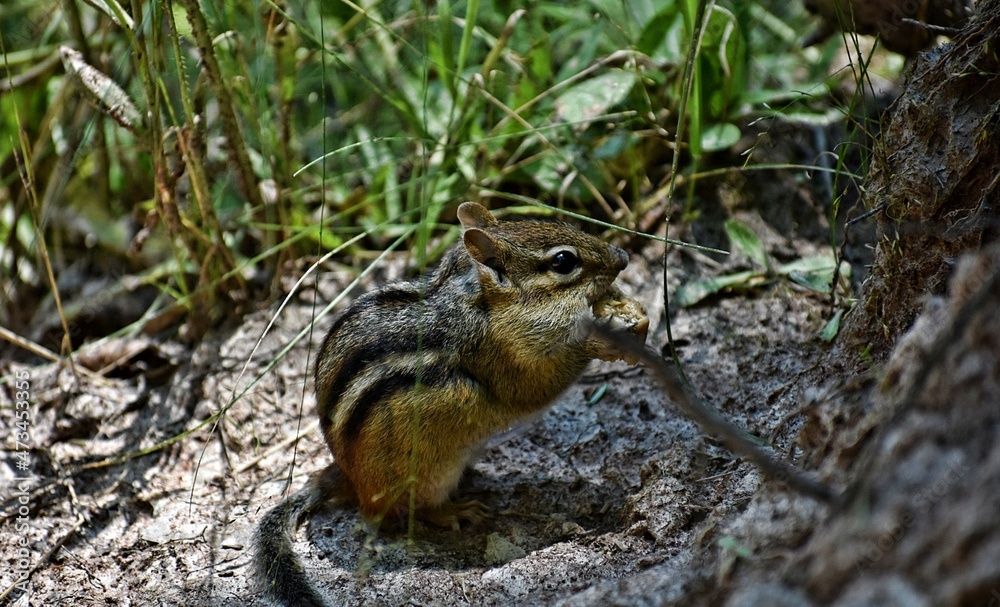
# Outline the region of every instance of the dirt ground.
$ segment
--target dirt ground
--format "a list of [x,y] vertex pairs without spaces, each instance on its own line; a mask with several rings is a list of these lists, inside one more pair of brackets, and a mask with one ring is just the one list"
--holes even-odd
[[[315,517],[296,545],[319,585],[330,593],[331,604],[536,604],[585,601],[599,604],[628,577],[683,571],[717,551],[715,528],[750,502],[762,481],[752,466],[737,461],[679,414],[644,370],[618,363],[596,365],[541,418],[498,439],[464,482],[461,494],[487,503],[496,515],[486,524],[453,532],[417,526],[412,533],[374,534],[355,512],[343,511]],[[311,420],[315,401],[306,381],[306,349],[303,341],[231,407],[214,434],[207,427],[181,439],[172,448],[120,465],[66,476],[61,486],[51,463],[111,457],[163,440],[197,424],[230,400],[235,386],[247,386],[309,320],[311,305],[299,301],[285,311],[239,377],[273,311],[259,312],[232,334],[161,362],[179,367],[166,386],[142,387],[139,377],[99,382],[83,377],[77,393],[42,407],[34,421],[35,439],[51,448],[30,454],[37,475],[53,485],[31,494],[30,546],[35,558],[69,529],[79,514],[85,521],[60,553],[32,577],[32,605],[124,604],[125,596],[135,605],[244,604],[250,595],[245,579],[250,534],[258,518],[281,497],[295,456],[294,488],[331,458]],[[823,350],[813,342],[824,318],[815,298],[781,286],[760,297],[727,299],[680,315],[673,328],[692,379],[709,399],[765,437],[798,402],[797,379],[817,365]],[[656,288],[657,278],[641,260],[625,275],[622,286],[640,297],[656,323],[650,342],[662,342]],[[40,400],[74,385],[70,371],[30,370]],[[690,575],[665,575],[655,594],[682,592]],[[58,415],[76,427],[57,437]],[[793,499],[795,507],[819,515],[815,505]]]
[[[407,531],[377,533],[352,510],[317,515],[296,535],[296,551],[331,605],[985,605],[1000,597],[1000,499],[1000,450],[997,446],[1000,332],[997,305],[961,311],[983,285],[995,252],[956,284],[950,296],[927,302],[929,310],[887,363],[818,339],[831,310],[828,299],[781,278],[750,291],[729,293],[673,313],[672,329],[685,371],[698,392],[728,418],[762,439],[773,454],[812,471],[846,495],[834,504],[821,504],[770,481],[682,416],[647,370],[620,363],[596,364],[540,418],[497,439],[464,481],[459,494],[488,504],[495,516],[486,523],[452,532],[418,525]],[[319,319],[316,332],[294,341],[315,313],[312,289],[329,302],[351,277],[346,271],[330,271],[283,308],[257,311],[232,330],[219,331],[190,351],[172,340],[144,339],[105,344],[91,352],[87,367],[112,371],[75,374],[68,368],[1,363],[0,376],[26,378],[31,404],[25,452],[8,443],[0,471],[3,493],[0,555],[15,566],[0,572],[0,586],[7,589],[28,566],[38,568],[4,600],[14,605],[263,605],[246,581],[253,525],[290,489],[294,490],[331,459],[315,425],[310,366],[331,316]],[[784,261],[820,252],[827,232],[821,185],[799,173],[782,176],[779,188],[773,175],[724,181],[703,192],[705,216],[669,235],[721,245],[718,216],[736,215],[761,233],[770,254]],[[618,284],[643,303],[652,321],[648,345],[661,350],[666,342],[658,246],[632,249],[633,260]],[[724,259],[672,249],[668,289],[697,278],[751,267],[738,254]],[[171,445],[122,462],[114,459],[169,440]],[[3,428],[17,428],[13,407],[2,407]],[[20,398],[9,380],[0,399]],[[225,407],[220,423],[203,424]],[[854,250],[862,268],[864,241]]]

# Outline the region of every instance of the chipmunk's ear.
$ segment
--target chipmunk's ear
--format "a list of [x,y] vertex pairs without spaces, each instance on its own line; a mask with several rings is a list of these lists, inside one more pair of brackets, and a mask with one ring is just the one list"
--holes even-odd
[[460,205],[457,214],[459,219],[464,229],[475,228],[485,228],[498,224],[497,219],[483,206],[474,202],[465,202]]
[[[463,227],[463,239],[465,247],[471,257],[476,263],[493,271],[492,279],[503,283],[504,273],[499,259],[497,241],[486,229],[498,223],[495,217],[482,205],[472,202],[465,202],[458,208],[458,217]],[[486,277],[481,270],[480,276]]]
[[[467,227],[463,234],[463,238],[465,246],[472,259],[478,263],[497,271],[499,270],[498,266],[497,249],[496,243],[491,235],[477,227]],[[484,208],[476,204],[477,207],[485,212]],[[467,204],[475,204],[473,203],[464,203],[463,208]]]

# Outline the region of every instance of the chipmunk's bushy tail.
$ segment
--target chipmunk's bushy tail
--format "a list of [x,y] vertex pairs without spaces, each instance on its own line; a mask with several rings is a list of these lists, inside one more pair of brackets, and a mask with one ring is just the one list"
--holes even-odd
[[331,505],[348,505],[355,500],[337,464],[332,464],[299,491],[284,500],[265,514],[258,525],[253,541],[252,578],[264,596],[282,607],[329,607],[309,581],[305,570],[293,551],[292,536],[303,519],[321,507]]
[[282,607],[328,607],[309,582],[303,567],[293,552],[292,535],[305,515],[317,506],[318,491],[312,482],[307,486],[284,500],[265,514],[259,524],[254,537],[253,578],[262,594]]

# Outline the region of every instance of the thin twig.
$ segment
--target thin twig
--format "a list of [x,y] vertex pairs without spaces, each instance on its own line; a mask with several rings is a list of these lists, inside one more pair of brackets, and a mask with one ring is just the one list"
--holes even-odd
[[900,22],[919,27],[927,31],[936,35],[942,35],[948,37],[954,37],[962,31],[962,28],[951,27],[932,24],[909,18],[902,18]]
[[767,478],[784,483],[793,490],[824,503],[831,503],[837,495],[829,485],[808,476],[801,470],[770,456],[751,440],[747,432],[725,419],[688,388],[675,367],[671,366],[650,350],[637,344],[631,336],[595,324],[593,328],[597,336],[619,349],[639,358],[654,374],[666,390],[671,399],[679,405],[683,412],[706,432],[722,442],[730,450],[749,459]]
[[31,353],[53,362],[61,362],[62,358],[56,353],[5,328],[0,325],[0,339],[3,339]]
[[862,214],[857,217],[851,219],[846,222],[845,227],[849,227],[855,224],[881,212],[885,209],[886,205],[882,204]]
[[297,445],[298,442],[308,435],[315,431],[318,426],[318,421],[313,421],[304,428],[296,428],[295,432],[279,443],[238,467],[234,472],[237,476],[241,475],[264,459],[280,451],[284,451],[290,446]]
[[6,598],[12,591],[25,582],[39,569],[54,556],[57,551],[78,531],[85,521],[82,515],[78,517],[72,528],[58,538],[51,548],[22,575],[0,593],[0,601]]

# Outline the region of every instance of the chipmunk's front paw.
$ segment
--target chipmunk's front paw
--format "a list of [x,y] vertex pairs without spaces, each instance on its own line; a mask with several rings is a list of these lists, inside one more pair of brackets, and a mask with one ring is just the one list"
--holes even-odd
[[[614,330],[622,330],[628,332],[640,346],[645,343],[649,325],[649,320],[641,306],[637,301],[627,297],[619,290],[613,287],[606,296],[593,304],[593,313],[596,321]],[[600,340],[594,340],[593,348],[593,357],[608,361],[623,360],[634,365],[639,360],[630,354],[618,350]]]

